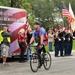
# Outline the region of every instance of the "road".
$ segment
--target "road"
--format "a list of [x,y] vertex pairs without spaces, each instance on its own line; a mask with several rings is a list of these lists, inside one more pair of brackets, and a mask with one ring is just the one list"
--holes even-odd
[[20,63],[17,61],[8,62],[9,64],[9,66],[3,67],[1,62],[0,64],[0,75],[75,75],[75,52],[71,53],[73,54],[73,56],[61,57],[54,57],[54,52],[51,53],[52,59],[52,65],[50,69],[49,70],[45,70],[43,66],[42,68],[37,71],[39,72],[33,73],[30,68],[29,62],[21,63]]

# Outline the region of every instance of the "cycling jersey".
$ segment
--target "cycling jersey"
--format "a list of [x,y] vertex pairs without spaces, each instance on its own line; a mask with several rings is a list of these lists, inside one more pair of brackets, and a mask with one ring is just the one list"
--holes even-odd
[[32,37],[34,37],[38,36],[38,37],[40,41],[40,37],[43,36],[44,36],[43,43],[45,45],[49,44],[48,43],[48,37],[46,31],[42,26],[40,29],[36,30],[35,29],[32,35]]

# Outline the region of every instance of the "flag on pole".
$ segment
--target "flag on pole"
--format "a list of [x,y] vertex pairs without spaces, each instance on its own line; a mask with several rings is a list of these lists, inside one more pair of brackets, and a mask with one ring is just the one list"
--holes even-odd
[[62,15],[65,17],[70,17],[71,15],[69,11],[63,3],[62,6]]
[[74,20],[74,14],[71,7],[71,4],[69,2],[69,11],[71,15],[72,16],[68,17],[68,23],[71,24]]
[[71,26],[71,27],[74,32],[75,28],[75,18],[72,8],[70,2],[69,5],[69,11],[71,15],[72,16],[68,18],[68,21]]
[[70,2],[69,4],[69,11],[72,17],[75,18],[72,8]]
[[75,21],[74,14],[71,7],[71,4],[69,2],[69,11],[64,4],[63,2],[62,7],[62,14],[63,16],[68,18],[69,27],[70,25],[73,31],[74,29],[75,31]]
[[74,18],[72,17],[68,17],[68,21],[69,25],[74,21]]

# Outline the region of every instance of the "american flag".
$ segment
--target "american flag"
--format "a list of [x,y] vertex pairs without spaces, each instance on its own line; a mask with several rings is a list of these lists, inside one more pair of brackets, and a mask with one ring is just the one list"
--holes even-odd
[[69,11],[63,3],[62,8],[62,15],[65,17],[70,17],[71,15]]
[[62,8],[62,14],[63,16],[68,18],[68,22],[70,25],[72,21],[73,23],[74,19],[69,11],[63,3]]

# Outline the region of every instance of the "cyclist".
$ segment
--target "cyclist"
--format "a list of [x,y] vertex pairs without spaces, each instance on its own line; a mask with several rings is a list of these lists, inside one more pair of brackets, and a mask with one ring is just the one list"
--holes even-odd
[[38,43],[37,47],[38,45],[38,52],[37,50],[38,56],[38,62],[39,60],[38,68],[41,68],[42,64],[41,60],[41,56],[39,55],[41,55],[41,51],[43,51],[43,53],[46,53],[45,46],[46,45],[48,44],[48,37],[46,31],[43,27],[40,27],[41,23],[40,25],[40,22],[35,22],[34,25],[34,29],[35,29],[32,35],[32,37],[30,41],[29,45],[33,42],[36,36],[38,36],[39,40]]

